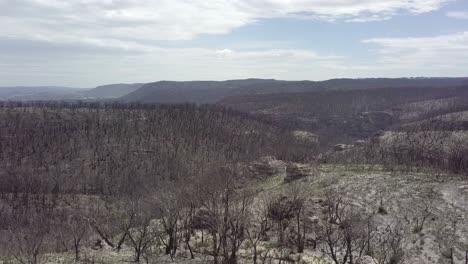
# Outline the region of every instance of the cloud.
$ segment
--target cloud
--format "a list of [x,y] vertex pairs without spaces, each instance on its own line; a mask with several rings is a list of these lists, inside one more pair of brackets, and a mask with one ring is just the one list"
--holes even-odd
[[463,19],[468,20],[468,11],[451,11],[446,13],[446,15],[449,17],[459,19]]
[[216,50],[215,53],[219,55],[224,57],[228,57],[233,54],[233,51],[230,49],[223,49],[221,50]]
[[[84,42],[88,44],[105,45],[112,47],[137,48],[134,43],[151,40],[184,40],[191,39],[201,34],[222,34],[266,18],[293,16],[308,17],[319,20],[332,21],[338,20],[358,22],[388,19],[403,12],[417,14],[433,11],[453,0],[355,0],[351,1],[347,0],[193,0],[189,1],[177,0],[84,0],[0,0],[0,37],[32,39],[34,40]],[[124,41],[130,42],[124,45]]]
[[166,48],[159,44],[175,40],[179,44],[205,34],[226,34],[235,29],[255,23],[263,19],[291,17],[299,19],[312,19],[324,21],[365,22],[390,19],[401,14],[420,14],[437,10],[452,0],[197,0],[0,0],[0,79],[5,83],[30,81],[30,85],[45,84],[94,86],[99,83],[154,81],[160,79],[184,80],[201,79],[225,79],[255,77],[286,79],[323,79],[336,77],[386,75],[388,68],[407,67],[426,69],[430,66],[435,70],[445,67],[468,66],[461,61],[468,61],[466,49],[466,34],[430,38],[396,39],[371,39],[364,42],[376,45],[378,65],[363,64],[334,54],[320,54],[313,50],[288,48],[277,49],[273,47],[290,47],[290,44],[241,43],[247,45],[213,48]]
[[[15,84],[28,85],[48,84],[90,87],[105,83],[126,82],[149,82],[159,80],[218,80],[255,77],[260,78],[295,79],[321,79],[347,76],[352,68],[346,66],[345,58],[333,55],[322,55],[312,51],[303,49],[282,49],[248,50],[196,48],[154,48],[151,52],[126,54],[119,56],[110,56],[106,54],[48,54],[32,59],[26,54],[18,54],[14,56],[0,55],[0,60],[6,64],[0,66],[0,78],[5,85]],[[18,76],[25,76],[25,78],[18,78]]]
[[419,68],[424,69],[443,69],[445,68],[465,71],[468,66],[468,31],[454,34],[426,37],[396,38],[376,38],[364,40],[364,43],[377,45],[377,53],[380,63],[386,67],[410,68],[415,69]]
[[150,82],[158,80],[218,80],[248,78],[270,78],[294,80],[301,80],[305,79],[318,80],[347,77],[359,77],[461,76],[468,74],[468,32],[427,38],[379,38],[364,40],[364,44],[376,46],[374,59],[361,64],[359,60],[332,54],[323,54],[307,49],[243,49],[223,48],[219,49],[201,48],[175,48],[151,47],[151,50],[143,53],[135,52],[131,53],[125,52],[118,56],[113,53],[44,53],[33,57],[26,53],[13,54],[0,52],[0,77],[3,86],[8,85],[57,85],[91,87],[101,84],[123,82],[127,83],[140,82]]

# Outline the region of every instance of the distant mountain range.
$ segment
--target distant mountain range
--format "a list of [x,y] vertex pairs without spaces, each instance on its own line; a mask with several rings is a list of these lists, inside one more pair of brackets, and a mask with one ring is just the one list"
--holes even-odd
[[270,79],[251,79],[220,81],[187,81],[183,82],[169,81],[161,81],[152,83],[120,84],[114,84],[101,86],[91,89],[79,89],[75,88],[46,86],[40,87],[0,87],[0,100],[25,101],[70,100],[117,100],[123,102],[162,103],[215,103],[229,97],[251,95],[287,93],[296,93],[331,90],[337,90],[410,87],[450,87],[468,85],[468,78],[371,78],[367,79],[335,79],[324,81],[286,81]]
[[142,83],[137,83],[135,84],[114,84],[99,86],[93,89],[88,90],[84,94],[87,99],[113,99],[121,97],[133,92],[141,88],[144,84]]
[[[160,103],[182,103],[186,102],[201,103],[214,103],[226,97],[236,94],[237,89],[240,89],[250,87],[269,87],[278,82],[284,83],[280,81],[265,79],[246,79],[244,80],[212,81],[190,81],[184,82],[164,81],[149,83],[137,90],[121,98],[122,101],[129,102]],[[246,89],[247,94],[251,92]]]
[[174,82],[164,81],[146,84],[139,89],[120,98],[123,102],[165,103],[182,103],[186,102],[201,103],[215,103],[232,96],[237,96],[267,94],[312,92],[314,91],[337,90],[360,89],[387,88],[412,87],[451,87],[455,86],[468,85],[468,78],[400,78],[396,79],[384,78],[375,78],[371,79],[335,79],[317,82],[311,81],[285,81],[269,79],[254,79],[219,81],[206,81]]
[[84,98],[82,92],[85,92],[85,89],[81,89],[66,87],[47,86],[33,87],[0,87],[0,100],[17,101],[37,101],[60,100],[76,100]]
[[75,100],[103,100],[116,99],[128,94],[142,87],[145,84],[112,84],[100,86],[92,89],[85,89],[65,87],[48,86],[30,87],[0,87],[0,100],[13,101],[47,101],[68,100],[66,101]]

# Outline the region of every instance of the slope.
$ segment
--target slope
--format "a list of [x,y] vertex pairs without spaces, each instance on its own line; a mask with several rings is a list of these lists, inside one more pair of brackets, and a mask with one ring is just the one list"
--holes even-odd
[[468,78],[400,78],[396,79],[380,78],[374,78],[372,79],[335,79],[317,82],[311,81],[286,81],[267,79],[254,79],[219,81],[192,81],[182,82],[164,81],[147,84],[135,91],[121,98],[122,101],[127,102],[162,103],[183,103],[187,102],[198,103],[214,103],[230,96],[234,96],[266,94],[310,92],[315,91],[359,89],[416,87],[448,87],[459,86],[468,83]]
[[114,84],[99,86],[93,89],[86,91],[84,94],[87,99],[109,99],[118,98],[126,95],[140,88],[145,84],[141,83],[129,84],[124,84],[122,83],[120,84]]
[[68,100],[81,99],[83,98],[82,93],[85,89],[72,88],[66,87],[48,86],[28,87],[18,86],[16,87],[0,87],[0,100],[9,101],[36,101],[59,100]]

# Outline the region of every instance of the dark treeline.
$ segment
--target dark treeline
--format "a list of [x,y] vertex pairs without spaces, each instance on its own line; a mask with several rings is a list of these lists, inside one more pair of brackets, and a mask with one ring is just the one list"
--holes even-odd
[[[320,132],[325,135],[332,133],[355,134],[353,125],[360,126],[362,114],[367,112],[384,111],[393,115],[396,120],[401,113],[406,111],[405,106],[412,103],[449,98],[454,98],[452,106],[447,109],[434,107],[433,109],[428,109],[421,115],[415,121],[445,113],[467,109],[468,87],[400,87],[398,88],[364,89],[360,90],[328,91],[303,93],[273,94],[228,98],[221,103],[234,109],[259,115],[273,117],[286,127],[293,128],[298,128]],[[376,130],[385,129],[390,127],[376,127]]]
[[[234,109],[251,113],[257,116],[268,117],[280,124],[286,128],[310,131],[320,136],[320,148],[324,150],[337,143],[350,143],[356,140],[365,139],[380,131],[398,128],[406,122],[414,122],[444,114],[468,110],[468,87],[463,85],[458,87],[394,87],[374,89],[332,90],[316,92],[265,94],[225,98],[221,104]],[[429,107],[425,106],[421,113],[417,113],[410,119],[403,119],[404,115],[413,113],[414,109],[408,109],[408,105],[421,103],[433,101]],[[438,104],[438,100],[452,100],[451,104],[442,106]],[[459,123],[458,127],[466,124]]]
[[271,110],[273,113],[290,114],[294,113],[300,116],[327,117],[338,115],[339,116],[352,116],[367,111],[379,111],[405,104],[425,100],[468,96],[468,87],[463,86],[459,87],[393,87],[376,89],[348,90],[336,90],[316,92],[272,94],[235,97],[225,99],[221,104],[240,110],[248,112],[258,112]]

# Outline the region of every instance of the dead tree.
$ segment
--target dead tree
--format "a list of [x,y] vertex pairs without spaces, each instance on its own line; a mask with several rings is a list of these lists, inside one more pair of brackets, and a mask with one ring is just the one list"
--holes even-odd
[[28,210],[21,210],[21,212],[17,212],[14,219],[15,221],[9,228],[9,233],[11,238],[11,242],[9,250],[11,255],[19,262],[23,264],[37,264],[44,263],[48,260],[41,254],[43,254],[48,242],[48,236],[51,226],[50,215],[46,212],[39,209],[30,209]]
[[134,262],[139,263],[142,257],[146,259],[147,257],[147,251],[151,245],[155,242],[158,236],[157,231],[151,224],[153,219],[156,217],[151,203],[143,199],[134,199],[136,200],[129,201],[127,207],[128,220],[123,225],[123,230],[127,235],[129,243],[133,249],[134,253]]
[[84,215],[77,211],[63,212],[67,214],[60,218],[61,222],[57,225],[62,227],[61,236],[62,243],[67,249],[70,245],[73,250],[75,258],[75,262],[80,260],[80,253],[81,247],[88,234],[89,228],[88,222]]
[[413,217],[413,233],[419,233],[423,231],[424,225],[429,218],[433,215],[432,210],[433,210],[432,205],[432,200],[428,201],[430,202],[424,201],[422,203],[422,208],[416,211]]
[[454,262],[454,252],[456,249],[457,244],[459,240],[457,233],[460,218],[459,217],[458,210],[455,209],[451,214],[446,214],[446,217],[440,221],[436,231],[436,241],[438,244],[440,253],[443,258],[449,261],[453,264]]
[[327,197],[327,217],[320,231],[321,243],[321,251],[332,259],[335,264],[355,263],[355,258],[363,255],[365,249],[369,247],[370,241],[373,236],[375,231],[368,222],[370,216],[366,216],[365,212],[358,207],[350,204],[337,194],[335,197],[331,192]]
[[405,253],[403,249],[404,238],[405,234],[405,229],[403,226],[403,222],[397,219],[396,222],[390,224],[384,227],[380,228],[377,232],[375,236],[372,240],[373,245],[371,255],[377,264],[397,264],[404,263],[405,259]]
[[128,234],[121,231],[125,229],[125,225],[129,224],[128,222],[133,220],[126,214],[125,205],[125,201],[119,201],[115,198],[110,199],[104,199],[102,202],[98,202],[92,206],[87,214],[87,220],[92,230],[99,236],[102,241],[112,248],[120,250],[125,242]]
[[258,244],[262,239],[266,239],[266,232],[271,228],[268,215],[268,201],[262,198],[258,203],[255,210],[253,206],[250,210],[248,223],[249,225],[246,229],[246,234],[249,241],[251,245],[253,252],[252,258],[253,264],[257,264],[259,256],[258,251]]
[[227,237],[229,240],[230,252],[227,261],[224,263],[231,264],[237,264],[238,260],[237,254],[241,246],[247,237],[246,234],[246,230],[248,226],[250,207],[253,201],[253,193],[248,189],[246,190],[239,190],[233,199],[230,206],[228,216],[229,214],[228,226],[229,224],[229,229],[227,233]]
[[182,182],[166,182],[158,189],[154,198],[155,204],[158,209],[159,218],[162,224],[163,230],[165,231],[165,235],[160,238],[165,247],[165,254],[174,257],[178,249],[183,226],[184,215],[190,208],[190,202]]
[[303,205],[303,200],[296,197],[292,197],[290,198],[286,196],[281,196],[270,202],[268,206],[268,215],[271,220],[277,223],[278,229],[278,243],[283,246],[286,242],[284,235],[285,230],[289,225],[291,220],[295,218],[301,212]]
[[233,264],[237,263],[237,253],[241,245],[246,238],[245,231],[247,224],[249,208],[251,201],[251,194],[246,190],[242,190],[240,187],[241,182],[238,168],[234,166],[224,166],[215,168],[200,181],[200,188],[202,195],[200,200],[201,208],[205,215],[204,226],[208,229],[212,236],[212,253],[215,263],[219,263],[220,256],[223,263]]

